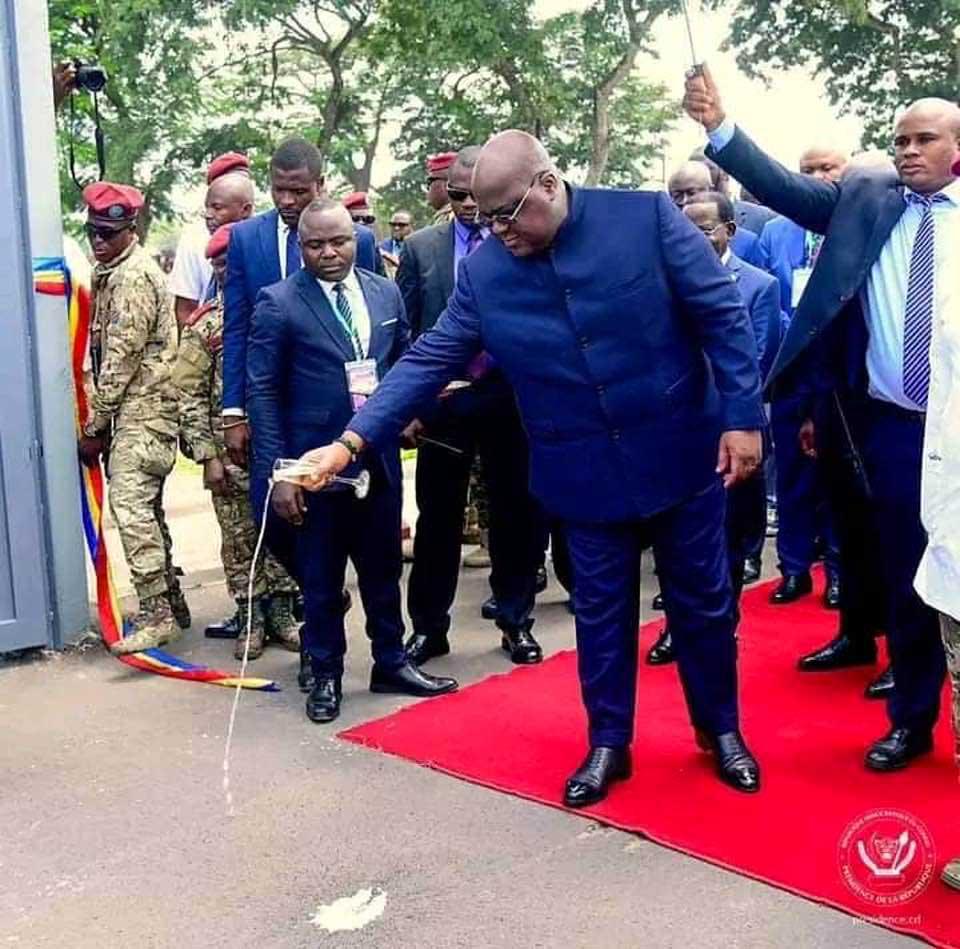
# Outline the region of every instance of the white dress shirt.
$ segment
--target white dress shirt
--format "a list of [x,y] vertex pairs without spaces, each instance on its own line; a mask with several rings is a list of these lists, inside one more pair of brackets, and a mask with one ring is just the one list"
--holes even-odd
[[172,295],[201,302],[204,300],[212,279],[212,267],[206,257],[206,246],[210,238],[207,228],[202,222],[196,222],[184,228],[179,239],[172,268],[167,285]]
[[[362,351],[356,357],[361,359],[365,358],[369,350],[371,331],[371,322],[368,308],[355,271],[352,268],[345,278],[341,281],[351,310],[352,321],[360,340]],[[334,288],[338,284],[317,278],[317,282],[326,295],[334,314],[338,313]]]
[[290,229],[285,223],[282,218],[278,214],[277,221],[277,245],[281,278],[285,280],[288,275],[286,272],[287,268],[287,247]]
[[921,484],[921,517],[928,536],[928,545],[918,569],[915,586],[921,598],[931,606],[960,622],[960,301],[956,293],[934,322],[931,346],[931,377],[927,410]]
[[[923,213],[921,206],[909,203],[881,250],[868,275],[860,294],[868,335],[866,361],[869,395],[913,411],[922,409],[903,392],[903,347],[905,307],[912,251]],[[960,288],[952,271],[960,257],[960,179],[942,189],[949,201],[934,205],[935,263],[934,323],[941,321],[952,298],[956,297]],[[737,127],[729,118],[708,135],[712,147],[718,152],[730,142]]]

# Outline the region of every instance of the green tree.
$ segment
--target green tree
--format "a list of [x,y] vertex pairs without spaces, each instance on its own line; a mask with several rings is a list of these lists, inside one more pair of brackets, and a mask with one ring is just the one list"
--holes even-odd
[[[898,107],[923,96],[937,96],[956,100],[960,94],[960,2],[956,0],[806,0],[802,3],[785,0],[743,0],[732,9],[729,44],[736,49],[739,65],[751,76],[766,77],[772,69],[801,65],[814,67],[831,102],[860,117],[866,125],[865,144],[889,145],[891,118]],[[724,0],[709,0],[718,7]]]

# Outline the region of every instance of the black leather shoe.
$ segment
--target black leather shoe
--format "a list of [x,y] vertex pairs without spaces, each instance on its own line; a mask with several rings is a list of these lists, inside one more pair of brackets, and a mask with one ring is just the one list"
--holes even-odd
[[413,662],[408,661],[395,669],[385,669],[375,664],[371,671],[370,692],[382,694],[399,694],[423,697],[431,697],[455,691],[458,687],[457,680],[447,677],[435,677],[422,672]]
[[919,731],[908,728],[894,728],[883,738],[873,744],[866,754],[865,763],[868,768],[876,771],[887,772],[903,769],[914,759],[932,750],[933,742],[931,731]]
[[758,764],[746,745],[740,733],[735,730],[716,736],[704,736],[702,732],[698,736],[698,743],[701,747],[708,746],[710,751],[715,755],[717,771],[720,779],[735,789],[747,793],[756,793],[760,788],[760,773]]
[[497,620],[498,612],[498,605],[495,597],[491,595],[488,599],[483,602],[481,606],[481,615],[483,619],[493,621]]
[[298,686],[301,692],[305,693],[310,692],[314,685],[314,678],[311,660],[308,654],[301,650],[300,655],[300,661],[297,679]]
[[539,594],[545,591],[548,584],[548,579],[545,566],[541,565],[538,569],[536,576],[535,587],[535,593]]
[[664,611],[664,604],[662,594],[658,592],[654,597],[651,603],[652,609],[658,611]]
[[770,602],[778,605],[791,603],[803,596],[813,592],[812,579],[809,573],[797,575],[785,575],[777,588],[770,597]]
[[893,692],[895,685],[894,675],[892,668],[888,666],[877,678],[866,687],[864,694],[865,698],[873,700],[885,699]]
[[239,622],[237,613],[235,613],[229,618],[209,625],[205,627],[204,634],[206,638],[225,639],[237,639],[240,634]]
[[306,700],[306,713],[308,718],[315,723],[328,723],[333,721],[339,716],[341,699],[341,684],[339,680],[331,678],[318,678],[313,686]]
[[654,666],[668,664],[675,660],[675,653],[669,626],[666,626],[655,643],[648,652],[646,658],[646,663]]
[[749,557],[744,560],[743,584],[750,584],[755,582],[760,579],[762,568],[760,558],[753,557]]
[[566,782],[563,802],[567,807],[576,808],[584,807],[598,802],[606,797],[609,787],[615,781],[630,778],[632,766],[629,747],[610,747],[598,746],[590,749],[586,758]]
[[516,630],[502,630],[501,648],[509,654],[511,661],[516,664],[533,664],[540,663],[543,658],[541,647],[528,629],[520,629]]
[[876,646],[872,639],[864,643],[855,641],[844,634],[840,634],[821,648],[799,659],[797,664],[800,671],[824,671],[876,663]]
[[839,610],[841,605],[841,587],[839,578],[834,575],[828,577],[828,581],[824,593],[824,605],[829,609]]
[[433,658],[449,654],[450,650],[448,639],[444,637],[431,637],[424,634],[413,633],[408,640],[405,647],[405,653],[408,661],[418,667]]

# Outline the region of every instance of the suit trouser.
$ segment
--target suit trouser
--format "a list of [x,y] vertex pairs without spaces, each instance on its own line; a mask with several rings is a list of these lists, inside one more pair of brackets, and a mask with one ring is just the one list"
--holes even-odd
[[668,621],[673,636],[679,669],[693,725],[715,736],[738,728],[735,625],[736,614],[725,541],[725,497],[719,480],[703,492],[649,518],[608,524],[565,523],[575,580],[574,595],[579,673],[591,745],[624,746],[633,738],[637,670],[641,551],[652,542]]
[[[297,556],[297,529],[282,519],[270,509],[264,539],[264,546],[294,580],[298,587],[302,587]],[[265,480],[251,479],[250,494],[252,513],[258,537],[270,484]]]
[[861,646],[870,646],[876,636],[886,628],[886,594],[880,562],[882,541],[877,536],[869,502],[862,482],[851,461],[847,437],[835,403],[831,400],[816,419],[816,436],[818,448],[818,462],[835,520],[843,588],[840,610],[840,632]]
[[783,575],[798,575],[808,573],[816,558],[816,541],[819,535],[826,544],[825,560],[827,569],[832,572],[839,572],[839,554],[833,518],[816,462],[802,453],[798,442],[800,427],[806,415],[804,408],[806,400],[794,397],[776,399],[771,406],[771,424],[776,460],[776,482],[778,513],[777,550]]
[[402,571],[401,534],[401,494],[399,488],[374,475],[373,487],[365,499],[357,499],[352,491],[332,489],[308,495],[308,509],[302,526],[295,529],[297,555],[304,599],[304,623],[301,633],[304,652],[309,655],[315,676],[338,678],[342,675],[346,645],[342,594],[348,557],[356,569],[359,591],[366,618],[366,629],[375,663],[389,669],[398,667],[404,660],[400,582]]
[[529,450],[511,389],[501,379],[488,383],[485,379],[444,399],[437,415],[427,427],[427,436],[461,450],[462,455],[426,442],[419,447],[416,474],[416,497],[419,511],[414,540],[414,561],[409,580],[408,608],[414,631],[433,638],[446,637],[450,626],[450,615],[459,576],[463,518],[470,472],[475,454],[479,452],[487,490],[489,517],[490,584],[498,605],[498,627],[509,629],[530,628],[537,572],[542,556],[540,541],[541,511],[528,491]]
[[743,586],[745,560],[749,556],[758,530],[763,532],[766,522],[766,484],[761,467],[753,476],[729,489],[727,493],[727,507],[725,523],[725,531],[734,600],[738,605]]
[[940,694],[946,670],[938,613],[922,601],[912,585],[928,539],[920,518],[920,487],[924,426],[924,417],[919,413],[909,413],[872,398],[854,412],[853,430],[859,442],[870,490],[870,507],[884,580],[888,618],[887,637],[896,686],[888,702],[888,712],[894,727],[908,727],[923,730],[932,728],[939,714]]

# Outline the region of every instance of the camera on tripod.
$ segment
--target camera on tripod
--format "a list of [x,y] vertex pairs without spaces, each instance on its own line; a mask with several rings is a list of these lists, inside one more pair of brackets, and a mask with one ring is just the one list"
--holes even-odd
[[73,60],[76,73],[74,82],[77,89],[83,89],[91,93],[97,93],[103,90],[107,82],[107,76],[103,67],[98,64],[85,64],[78,60]]

